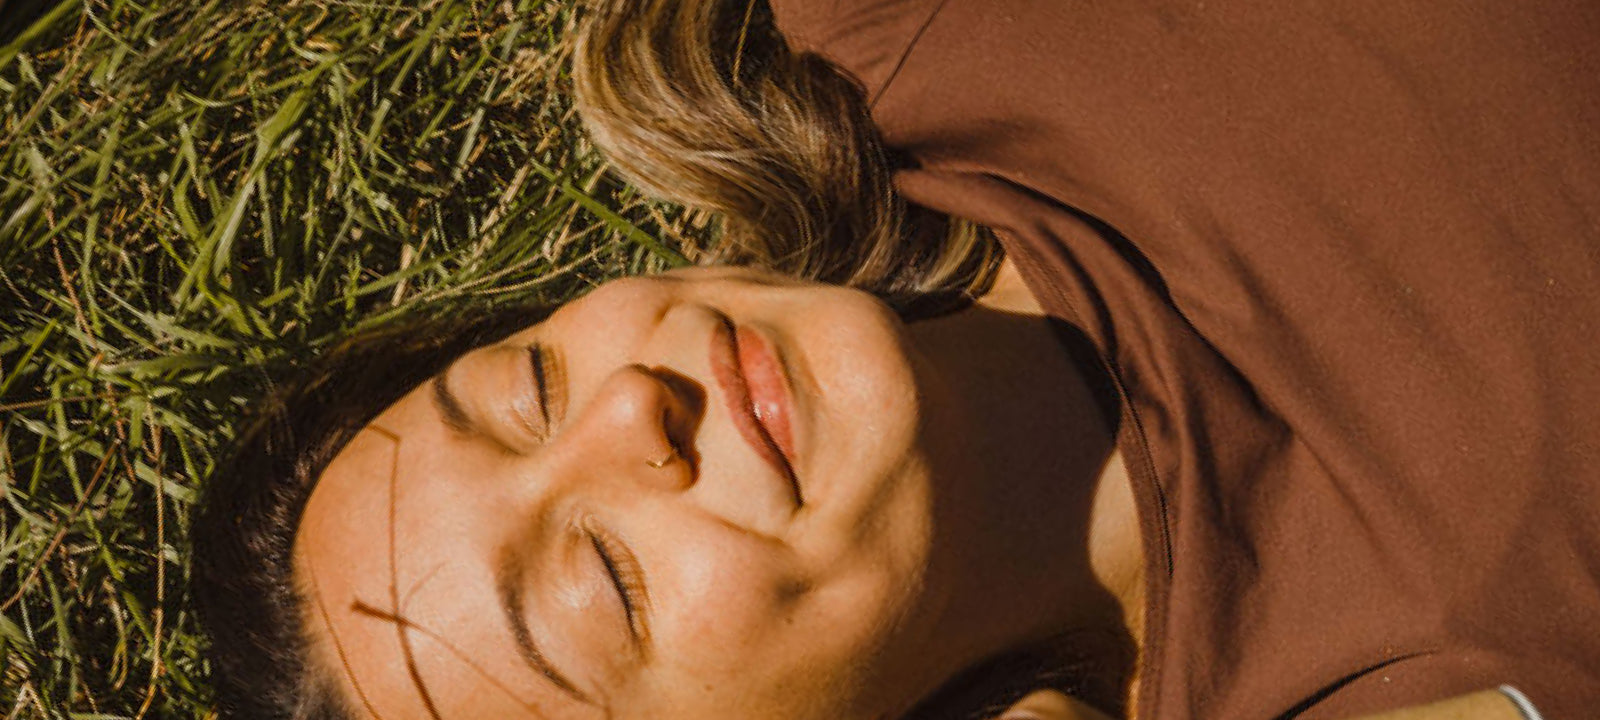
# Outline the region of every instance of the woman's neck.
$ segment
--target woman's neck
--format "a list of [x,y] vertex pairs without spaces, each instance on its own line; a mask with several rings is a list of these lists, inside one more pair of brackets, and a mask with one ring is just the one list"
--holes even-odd
[[1074,327],[1047,315],[1010,259],[1005,260],[990,292],[968,310],[911,326],[918,346],[929,349],[946,392],[975,424],[971,444],[953,451],[982,460],[944,488],[952,534],[971,545],[973,558],[1006,558],[983,566],[981,581],[990,589],[954,611],[967,617],[992,616],[990,641],[1026,642],[1065,633],[1091,634],[1120,641],[1095,643],[1097,654],[1125,656],[1105,658],[1109,684],[1128,687],[1143,628],[1143,555],[1135,504],[1125,466],[1115,444],[1104,396],[1097,393],[1099,366],[1085,337]]
[[[1119,448],[1114,444],[1096,481],[1088,535],[1090,560],[1096,576],[1122,607],[1123,622],[1135,640],[1142,640],[1143,630],[1144,554],[1131,482]],[[995,312],[1040,320],[1043,326],[1048,316],[1014,261],[1008,256],[998,269],[994,283],[988,292],[977,301],[976,306]],[[1055,342],[1057,355],[1066,357],[1059,328],[1036,327],[1030,334],[1047,335]]]
[[1026,282],[1014,260],[1009,255],[1003,259],[987,292],[976,301],[977,306],[1000,312],[1023,316],[1042,318],[1048,315]]

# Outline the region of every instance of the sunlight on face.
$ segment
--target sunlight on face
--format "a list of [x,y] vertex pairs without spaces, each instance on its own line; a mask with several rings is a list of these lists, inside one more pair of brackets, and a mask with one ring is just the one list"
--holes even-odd
[[896,702],[878,679],[899,631],[916,615],[929,548],[930,496],[915,356],[907,350],[897,318],[869,295],[833,287],[796,284],[738,270],[693,270],[609,283],[537,325],[459,358],[439,377],[412,390],[355,437],[324,472],[303,516],[296,543],[296,574],[307,598],[314,653],[356,706],[382,718],[846,718],[876,715]]

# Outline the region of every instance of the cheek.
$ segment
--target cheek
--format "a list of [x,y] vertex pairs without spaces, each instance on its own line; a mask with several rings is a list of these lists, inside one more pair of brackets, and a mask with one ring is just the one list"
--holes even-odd
[[702,554],[674,559],[672,585],[657,602],[666,613],[661,619],[657,659],[639,717],[721,717],[738,707],[737,716],[782,718],[837,717],[837,709],[848,705],[877,650],[893,630],[904,603],[904,584],[896,584],[884,569],[845,576],[833,575],[813,586],[790,564],[773,560],[781,554],[756,541],[724,539]]
[[534,332],[526,334],[530,338],[537,334],[561,346],[564,351],[581,351],[588,356],[584,361],[607,364],[606,360],[620,354],[609,351],[633,347],[640,338],[650,330],[675,300],[671,285],[647,278],[626,278],[609,282],[584,296],[562,307]]
[[784,561],[784,552],[761,541],[742,536],[716,538],[715,535],[736,535],[731,531],[709,536],[697,552],[686,552],[673,559],[672,582],[660,602],[675,635],[680,635],[687,655],[702,655],[701,661],[737,664],[739,659],[764,646],[775,632],[785,627],[804,586],[797,569]]

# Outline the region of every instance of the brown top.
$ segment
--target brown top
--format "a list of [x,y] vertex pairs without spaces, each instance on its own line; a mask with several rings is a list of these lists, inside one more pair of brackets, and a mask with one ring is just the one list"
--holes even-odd
[[1375,0],[1280,2],[989,0],[778,0],[774,11],[792,44],[828,55],[863,81],[886,139],[921,163],[898,178],[908,199],[997,229],[1046,309],[1088,331],[1125,392],[1121,444],[1134,474],[1151,566],[1141,718],[1340,718],[1511,683],[1552,719],[1589,716],[1600,699],[1600,93],[1600,3],[1588,0],[1382,2]]

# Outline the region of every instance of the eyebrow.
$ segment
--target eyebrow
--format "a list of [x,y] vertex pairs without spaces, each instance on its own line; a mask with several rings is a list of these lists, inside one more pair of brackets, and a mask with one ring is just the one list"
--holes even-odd
[[431,384],[434,404],[447,425],[461,434],[471,434],[475,432],[475,426],[460,400],[448,386],[448,368],[434,376]]
[[594,702],[548,661],[535,643],[532,632],[526,621],[521,580],[524,576],[524,562],[521,554],[513,550],[505,551],[496,565],[495,579],[501,607],[521,656],[531,669],[547,678],[561,690],[579,702],[593,706]]
[[[501,608],[521,657],[532,670],[546,678],[559,689],[577,701],[593,706],[594,701],[548,661],[536,643],[525,616],[525,606],[521,580],[525,574],[524,562],[520,553],[509,550],[503,553],[495,568],[495,582]],[[435,375],[431,383],[433,401],[446,424],[458,432],[469,434],[476,433],[476,425],[448,384],[448,368]]]

